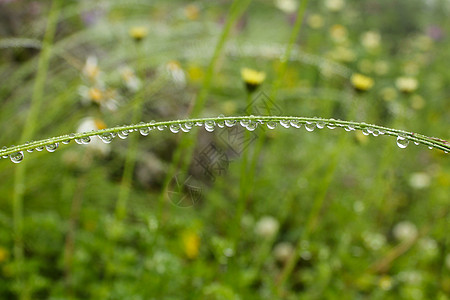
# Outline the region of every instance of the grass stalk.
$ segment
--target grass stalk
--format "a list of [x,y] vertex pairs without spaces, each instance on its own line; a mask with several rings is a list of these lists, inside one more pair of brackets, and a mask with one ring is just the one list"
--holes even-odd
[[[241,16],[252,0],[235,0],[232,4],[230,8],[226,22],[214,50],[213,55],[207,69],[201,90],[198,94],[193,106],[190,116],[193,118],[199,117],[205,105],[213,77],[217,69],[217,65],[220,57],[224,49],[225,44],[230,34],[231,28],[240,15]],[[163,183],[163,188],[158,200],[158,220],[161,221],[164,205],[170,182],[175,175],[178,169],[181,169],[182,176],[185,174],[190,163],[193,151],[193,147],[189,147],[196,138],[197,134],[194,134],[183,136],[180,141],[173,155],[172,162]]]
[[[51,6],[47,23],[46,29],[38,62],[38,67],[33,88],[30,107],[28,115],[21,135],[20,142],[24,143],[32,138],[43,101],[44,91],[47,75],[52,49],[53,41],[56,29],[60,7],[60,0],[53,0]],[[25,191],[26,171],[26,164],[22,164],[15,170],[14,179],[14,193],[12,201],[14,237],[14,257],[17,269],[17,281],[20,288],[19,295],[19,299],[30,299],[29,290],[24,282],[24,260],[23,237],[23,204]]]

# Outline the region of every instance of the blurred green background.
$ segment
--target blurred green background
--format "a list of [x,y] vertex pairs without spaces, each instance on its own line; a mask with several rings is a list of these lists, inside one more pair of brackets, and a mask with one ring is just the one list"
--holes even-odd
[[[25,153],[26,166],[22,216],[12,213],[18,166],[7,159],[0,159],[0,299],[340,299],[450,299],[450,161],[445,153],[412,144],[401,150],[392,137],[367,136],[358,131],[287,129],[280,126],[273,130],[261,128],[244,137],[247,151],[237,151],[229,140],[229,128],[217,128],[213,133],[200,128],[188,147],[193,153],[191,167],[180,177],[171,178],[161,217],[157,207],[175,152],[184,133],[154,130],[147,136],[139,136],[125,218],[115,217],[130,139],[116,139],[108,145],[94,139],[89,145],[63,144],[55,153],[41,152]],[[450,139],[450,1],[440,0],[338,0],[310,1],[284,73],[281,58],[290,39],[300,2],[293,0],[253,0],[245,10],[233,24],[216,65],[200,116],[245,115],[250,97],[253,111],[270,101],[276,114],[360,121]],[[0,0],[0,146],[19,145],[36,89],[38,62],[43,46],[50,50],[48,71],[44,79],[42,105],[32,129],[34,140],[58,135],[132,123],[133,107],[140,104],[140,121],[181,119],[189,117],[196,98],[208,78],[207,72],[215,47],[233,8],[232,1],[146,1],[142,0],[78,1],[43,1]],[[248,96],[241,75],[242,67],[264,72],[266,78],[257,91]],[[224,159],[223,170],[209,170],[212,165],[199,163],[209,146],[215,145]],[[255,177],[244,182],[247,192],[242,202],[243,154],[255,162]],[[43,43],[50,11],[58,16],[53,42]],[[371,88],[357,91],[358,85],[350,79],[355,72],[367,76],[375,82]],[[14,259],[19,234],[15,224],[23,224],[23,260]],[[263,135],[265,140],[259,153],[257,144]],[[182,195],[172,193],[178,182]],[[237,208],[244,203],[245,211],[240,216]]]

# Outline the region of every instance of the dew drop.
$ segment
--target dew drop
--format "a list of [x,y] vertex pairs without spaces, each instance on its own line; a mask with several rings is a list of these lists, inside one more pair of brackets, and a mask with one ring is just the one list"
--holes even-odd
[[283,126],[285,128],[289,128],[291,126],[289,120],[280,120],[279,122],[281,126]]
[[273,121],[268,121],[267,124],[266,124],[269,129],[275,129],[277,126],[277,122]]
[[32,149],[29,149],[25,150],[29,153],[32,153],[34,151],[33,147]]
[[192,129],[189,127],[185,125],[187,124],[179,124],[181,130],[186,133],[190,131]]
[[57,147],[58,149],[59,143],[54,143],[52,144],[46,145],[45,147],[48,152],[52,152],[56,151]]
[[178,124],[172,124],[169,126],[169,130],[173,133],[178,133],[180,130],[180,125]]
[[432,150],[433,148],[433,146],[428,146],[428,149]]
[[217,117],[220,119],[216,121],[216,125],[220,128],[224,128],[225,127],[225,123],[224,120],[219,120],[222,119],[225,117],[223,114],[221,114]]
[[249,120],[248,125],[247,123],[246,129],[250,131],[254,131],[257,127],[258,126],[258,122]]
[[242,119],[244,120],[240,120],[239,122],[242,127],[246,128],[248,125],[250,121],[246,119]]
[[291,120],[290,123],[291,126],[296,128],[300,128],[302,124],[301,121],[297,120]]
[[69,144],[70,142],[70,140],[67,140],[60,142],[65,145]]
[[231,127],[235,126],[237,122],[235,121],[237,120],[231,119],[227,119],[229,120],[225,120],[225,124],[227,127]]
[[377,137],[378,136],[380,135],[380,131],[376,129],[373,129],[375,130],[371,130],[373,131],[371,132],[373,136]]
[[195,123],[195,126],[200,127],[204,126],[203,125],[203,122],[199,121]]
[[139,131],[142,136],[148,136],[150,132],[151,128],[150,130],[150,127],[142,127],[144,128],[140,128]]
[[149,129],[151,130],[155,129],[155,126],[154,126],[156,122],[155,120],[151,120],[149,123]]
[[370,133],[367,128],[366,128],[362,129],[362,131],[363,135],[367,136],[371,134]]
[[313,122],[309,122],[307,121],[305,125],[305,129],[309,132],[315,131],[314,130],[316,126],[317,125]]
[[118,137],[122,139],[126,139],[129,135],[129,131],[127,130],[122,131],[118,132]]
[[44,150],[44,146],[38,146],[40,147],[36,147],[35,150],[39,152]]
[[23,160],[24,156],[22,151],[18,152],[17,152],[9,155],[10,158],[13,163],[19,163]]
[[103,141],[105,143],[111,143],[114,138],[114,135],[111,133],[104,133],[98,136],[102,142]]
[[209,132],[213,132],[215,129],[215,125],[216,125],[214,121],[212,120],[208,120],[204,122],[205,131],[206,129]]
[[325,123],[322,121],[321,121],[316,124],[317,128],[322,129],[325,127]]
[[400,136],[398,136],[397,139],[397,143],[398,147],[403,149],[407,147],[409,143],[409,140],[404,137]]
[[420,143],[416,141],[414,141],[415,146],[416,145],[419,145]]
[[347,130],[348,132],[356,130],[354,129],[356,128],[352,125],[348,125],[344,128],[346,132]]
[[168,127],[165,125],[158,125],[157,128],[159,131],[162,131],[166,128]]

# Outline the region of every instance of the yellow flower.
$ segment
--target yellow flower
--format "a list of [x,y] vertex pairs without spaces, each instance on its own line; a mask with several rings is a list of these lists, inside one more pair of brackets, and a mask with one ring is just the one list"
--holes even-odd
[[310,27],[316,29],[323,27],[324,23],[324,20],[322,16],[318,14],[313,14],[308,18],[307,22]]
[[201,67],[197,65],[194,64],[189,66],[187,71],[189,79],[194,82],[201,82],[204,76],[204,73]]
[[361,91],[361,92],[370,90],[373,86],[374,85],[374,81],[372,78],[365,76],[361,74],[356,73],[351,76],[351,82],[353,86],[357,91]]
[[247,68],[243,68],[242,70],[241,68],[241,76],[246,85],[247,90],[251,93],[259,87],[265,79],[266,76],[264,72],[262,72]]
[[101,103],[103,98],[103,96],[102,92],[99,88],[93,87],[88,90],[88,95],[91,101],[98,103]]
[[361,42],[364,47],[368,49],[374,49],[380,46],[381,37],[379,33],[375,31],[367,31],[361,35]]
[[189,259],[194,259],[198,256],[199,252],[200,242],[200,238],[198,234],[194,231],[190,230],[187,230],[182,233],[181,240],[182,238],[183,249],[186,255]]
[[8,250],[0,246],[0,263],[1,263],[7,260],[9,255]]
[[395,84],[398,90],[404,93],[411,93],[415,91],[418,87],[418,82],[415,78],[411,77],[399,77],[398,79],[397,77]]
[[195,4],[188,4],[184,9],[184,13],[186,17],[190,20],[197,20],[199,15],[199,9],[197,5]]
[[144,26],[135,26],[137,27],[132,27],[129,32],[129,34],[136,42],[140,42],[143,39],[148,35],[148,28]]
[[337,43],[343,43],[347,41],[348,37],[348,32],[347,28],[342,25],[338,24],[334,24],[330,29],[330,34],[332,39]]

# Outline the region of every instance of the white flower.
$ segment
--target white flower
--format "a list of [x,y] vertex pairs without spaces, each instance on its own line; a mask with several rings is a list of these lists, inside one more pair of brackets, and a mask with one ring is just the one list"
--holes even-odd
[[409,93],[414,92],[418,87],[418,82],[415,78],[411,77],[400,77],[396,79],[395,84],[398,90],[402,91],[400,92]]
[[263,216],[256,224],[255,229],[255,233],[260,236],[265,238],[269,238],[273,236],[277,233],[279,226],[279,225],[278,221],[274,218],[270,216]]
[[344,6],[345,4],[343,0],[326,0],[325,3],[325,7],[330,10],[333,11],[337,11],[341,10]]
[[419,189],[423,189],[429,187],[431,183],[431,179],[429,175],[426,173],[422,172],[418,172],[412,174],[409,179],[409,184],[412,188]]
[[285,262],[291,257],[294,252],[294,247],[290,244],[292,243],[284,242],[279,242],[275,247],[273,251],[274,252],[274,256],[276,260],[281,262]]
[[83,85],[79,87],[78,91],[82,99],[82,103],[85,105],[94,104],[99,105],[101,109],[109,111],[116,111],[118,107],[117,95],[116,91],[111,89],[107,90],[102,87],[88,87]]
[[400,241],[409,241],[414,239],[418,236],[418,232],[417,228],[412,222],[408,221],[402,221],[395,225],[393,229],[393,234],[396,239]]
[[180,88],[182,88],[186,86],[186,78],[184,70],[182,69],[180,64],[176,61],[170,61],[166,66],[166,70],[168,73],[173,82]]
[[94,56],[89,56],[87,59],[85,64],[82,70],[82,73],[89,81],[97,83],[101,83],[101,76],[102,74],[99,67],[98,66],[98,62],[96,57]]
[[282,11],[288,14],[293,13],[297,10],[298,6],[298,1],[294,0],[275,0],[275,6]]
[[119,70],[121,77],[125,84],[125,85],[131,92],[135,92],[140,89],[141,85],[141,81],[140,80],[136,75],[134,71],[134,70],[127,66],[122,66]]
[[367,247],[372,249],[373,250],[378,250],[380,249],[386,244],[386,240],[385,236],[379,233],[375,233],[365,232],[362,236],[365,243]]
[[324,20],[322,16],[318,14],[312,14],[312,15],[308,17],[307,22],[310,27],[316,29],[323,27],[324,23]]
[[[82,119],[77,129],[78,133],[88,132],[96,130],[105,129],[106,127],[102,120],[91,118],[93,117],[87,117]],[[102,155],[107,155],[110,151],[110,145],[103,142],[101,140],[98,136],[92,136],[89,143],[85,145],[88,149],[98,153]]]
[[368,49],[374,49],[380,46],[381,37],[379,33],[375,31],[368,31],[364,33],[363,33],[361,37],[361,42],[364,47]]

